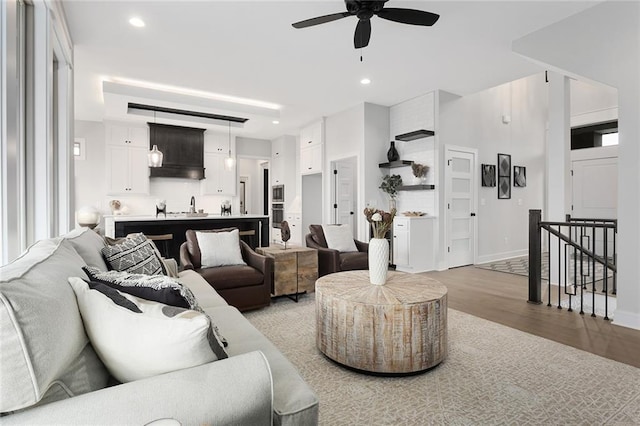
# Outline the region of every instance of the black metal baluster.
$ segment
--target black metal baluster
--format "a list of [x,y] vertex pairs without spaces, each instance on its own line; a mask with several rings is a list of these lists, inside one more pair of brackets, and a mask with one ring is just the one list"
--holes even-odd
[[603,289],[605,297],[605,308],[604,319],[608,321],[609,320],[608,315],[608,273],[609,269],[608,252],[608,229],[603,227],[604,241],[604,256],[605,264],[603,270]]
[[[591,263],[592,271],[592,312],[591,316],[596,317],[595,311],[596,303],[596,298],[595,300],[596,295],[595,266],[595,259],[592,259]],[[592,233],[591,244],[592,256],[595,256],[595,248],[596,244],[595,233],[595,226],[592,226]]]
[[548,242],[547,259],[548,267],[547,265],[548,281],[548,307],[552,307],[551,300],[551,258],[550,260],[551,252],[551,233],[547,232],[548,236],[547,241]]
[[[561,260],[561,252],[562,254],[561,245],[561,238],[558,237],[558,249],[557,253],[558,269],[558,304],[557,308],[562,310],[561,303],[561,266],[560,262]],[[562,235],[561,234],[561,225],[558,225],[558,234]]]

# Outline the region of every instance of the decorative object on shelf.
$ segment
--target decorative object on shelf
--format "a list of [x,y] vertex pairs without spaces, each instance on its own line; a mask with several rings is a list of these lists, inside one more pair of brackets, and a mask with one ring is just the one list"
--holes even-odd
[[87,227],[91,229],[95,228],[100,222],[101,216],[99,212],[95,207],[91,206],[84,206],[76,212],[76,219],[79,225],[83,227]]
[[163,213],[165,218],[166,218],[166,200],[156,200],[156,219],[158,216],[158,214]]
[[400,175],[385,175],[381,184],[379,188],[389,195],[390,199],[390,210],[395,208],[395,199],[397,195],[398,188],[402,185],[402,179]]
[[373,237],[369,243],[368,255],[369,275],[371,284],[380,285],[385,284],[389,262],[389,243],[385,236],[393,224],[393,220],[396,214],[396,210],[392,209],[388,212],[371,208],[364,208],[364,214],[371,226],[373,233]]
[[406,211],[402,213],[404,216],[411,217],[418,217],[425,216],[426,214],[426,213],[418,211]]
[[483,187],[492,187],[496,186],[496,172],[495,165],[491,164],[482,164],[481,167],[482,172],[481,179]]
[[231,208],[231,204],[229,200],[225,200],[221,205],[221,215],[224,216],[230,216],[232,213]]
[[119,200],[111,200],[109,204],[110,207],[113,215],[124,215],[128,213],[128,208],[122,204]]
[[429,166],[418,163],[412,163],[411,165],[413,176],[417,179],[415,183],[415,184],[419,184],[425,182],[426,180],[426,175],[429,170]]
[[498,199],[511,199],[511,156],[507,154],[498,154]]
[[228,170],[234,169],[233,168],[235,164],[235,159],[232,157],[231,152],[231,121],[229,121],[228,124],[229,135],[228,140],[229,145],[228,156],[224,159],[225,167]]
[[156,168],[157,167],[162,167],[163,158],[163,154],[160,150],[159,152],[157,145],[154,144],[152,149],[148,154],[148,166]]
[[387,158],[389,162],[391,162],[398,161],[400,157],[398,152],[395,147],[395,142],[391,140],[389,149],[387,152]]
[[514,182],[513,180],[514,187],[526,187],[526,167],[522,166],[514,166]]
[[287,243],[291,236],[290,228],[287,221],[286,220],[281,222],[280,230],[281,232],[281,240],[283,241],[284,245],[284,250],[288,249],[287,248]]

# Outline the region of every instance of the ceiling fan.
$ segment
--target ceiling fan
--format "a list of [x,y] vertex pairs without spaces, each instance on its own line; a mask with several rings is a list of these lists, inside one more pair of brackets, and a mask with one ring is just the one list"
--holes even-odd
[[356,49],[366,47],[369,42],[371,34],[371,25],[370,21],[371,17],[375,15],[383,19],[406,24],[426,26],[431,26],[437,22],[440,15],[420,10],[399,8],[383,8],[387,0],[375,1],[365,1],[345,0],[347,11],[313,18],[291,24],[295,28],[304,28],[330,22],[350,16],[357,16],[359,20],[354,35],[354,46]]

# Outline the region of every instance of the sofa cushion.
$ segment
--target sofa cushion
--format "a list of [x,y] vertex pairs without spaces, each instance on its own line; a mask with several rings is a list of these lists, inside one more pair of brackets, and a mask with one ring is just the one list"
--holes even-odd
[[[11,263],[0,268],[0,340],[2,347],[0,354],[0,413],[30,406],[42,400],[50,401],[63,396],[69,397],[102,388],[107,385],[108,373],[94,352],[85,333],[75,296],[67,281],[69,276],[81,276],[85,262],[72,247],[70,241],[60,238],[39,241]],[[55,392],[55,383],[61,385],[65,392]],[[51,397],[47,394],[50,388],[57,396]]]
[[204,232],[196,231],[196,236],[201,256],[201,267],[206,268],[233,265],[245,265],[241,252],[240,247],[239,231],[236,229],[228,232]]
[[91,229],[84,227],[77,228],[63,236],[72,246],[88,266],[94,267],[103,270],[109,269],[102,255],[101,249],[106,246],[105,239]]
[[77,277],[71,277],[68,282],[75,291],[86,330],[97,352],[113,376],[121,382],[133,381],[180,369],[192,367],[228,357],[226,353],[213,334],[209,317],[202,313],[146,300],[124,293],[119,293],[136,307],[135,311],[116,303],[100,291],[90,288],[88,283]]
[[211,307],[224,306],[228,306],[228,304],[199,273],[193,270],[184,270],[179,273],[178,280],[180,283],[186,286],[192,291],[200,306],[204,309]]
[[251,286],[258,285],[262,285],[264,278],[260,271],[252,267],[245,265],[236,265],[232,266],[224,266],[213,268],[204,268],[195,270],[208,282],[217,290],[222,290],[226,289]]
[[102,248],[102,253],[111,269],[133,273],[152,275],[157,275],[166,274],[163,264],[154,243],[146,238],[141,232],[125,239],[120,243],[106,246]]
[[323,225],[323,232],[328,248],[342,252],[356,252],[358,251],[354,241],[353,233],[349,225]]
[[349,252],[347,253],[340,253],[340,267],[341,271],[356,270],[364,270],[368,269],[368,253],[364,252]]
[[268,360],[272,375],[273,383],[273,393],[274,425],[313,425],[318,424],[318,398],[301,377],[293,364],[279,351],[277,347],[255,328],[236,308],[230,306],[206,309],[206,311],[218,325],[223,333],[231,338],[234,343],[227,349],[230,357],[258,350],[262,351]]

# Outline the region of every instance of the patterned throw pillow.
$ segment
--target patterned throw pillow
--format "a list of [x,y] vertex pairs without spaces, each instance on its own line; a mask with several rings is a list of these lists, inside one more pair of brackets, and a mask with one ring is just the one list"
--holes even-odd
[[203,364],[229,357],[212,334],[210,319],[202,313],[146,300],[123,293],[120,294],[135,306],[135,311],[116,303],[102,292],[93,289],[81,278],[71,277],[69,283],[75,292],[85,328],[94,348],[113,376],[123,383]]
[[[173,278],[163,275],[132,274],[127,272],[115,271],[101,271],[100,269],[91,267],[82,267],[83,270],[92,282],[99,282],[122,292],[144,299],[162,303],[173,306],[194,310],[207,315],[199,305],[196,298],[190,289]],[[216,325],[211,322],[212,328],[215,335],[225,348],[228,344],[227,340],[220,333]]]
[[135,234],[119,243],[102,248],[102,253],[111,269],[118,271],[124,271],[132,273],[151,275],[161,275],[166,274],[163,264],[153,242],[149,240],[141,233]]

